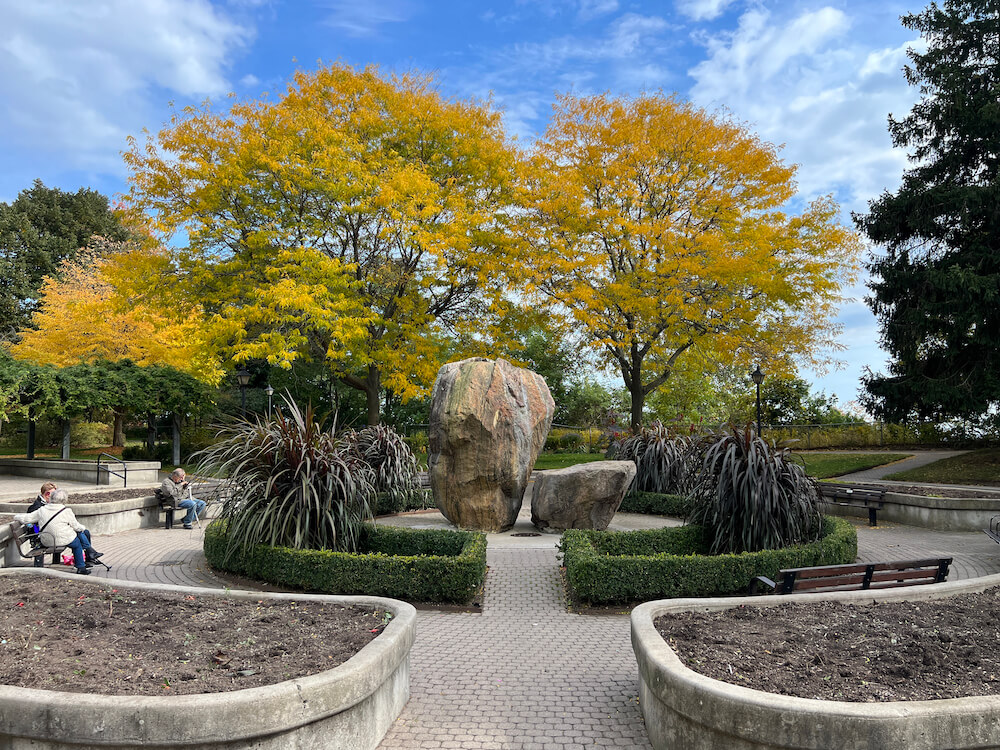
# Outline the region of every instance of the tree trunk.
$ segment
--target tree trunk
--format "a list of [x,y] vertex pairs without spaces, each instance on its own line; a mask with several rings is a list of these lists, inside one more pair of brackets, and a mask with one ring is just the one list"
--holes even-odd
[[173,439],[172,444],[172,454],[173,464],[176,468],[181,462],[181,415],[177,413],[173,413],[171,418],[172,424]]
[[112,446],[119,447],[125,447],[124,421],[124,411],[114,410],[114,422]]
[[643,422],[643,411],[645,395],[641,383],[636,382],[636,386],[630,389],[631,399],[631,408],[630,412],[631,422],[630,427],[633,434],[638,434],[642,428]]
[[61,456],[62,460],[68,460],[70,457],[71,435],[71,424],[69,419],[62,419],[62,433]]
[[152,456],[155,446],[156,436],[155,415],[152,413],[147,413],[147,436],[146,445],[149,455]]
[[380,371],[375,365],[369,365],[368,372],[365,382],[366,386],[365,390],[367,406],[367,421],[368,425],[376,425],[380,424],[380,394],[381,390],[380,379]]
[[27,459],[32,460],[35,458],[35,450],[36,424],[33,409],[29,411],[29,417],[27,437],[27,444],[26,455]]

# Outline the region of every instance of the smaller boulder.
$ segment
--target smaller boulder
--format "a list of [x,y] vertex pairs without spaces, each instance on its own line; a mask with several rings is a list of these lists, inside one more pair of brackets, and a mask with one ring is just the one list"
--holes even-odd
[[631,461],[599,461],[575,465],[564,469],[546,471],[538,474],[535,480],[531,500],[532,522],[539,530],[555,532],[571,529],[584,529],[605,530],[620,506],[627,490],[636,474],[636,465]]

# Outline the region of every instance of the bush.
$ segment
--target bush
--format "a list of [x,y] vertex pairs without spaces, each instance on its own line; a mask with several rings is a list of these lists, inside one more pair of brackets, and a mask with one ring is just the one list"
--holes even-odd
[[816,542],[777,549],[737,554],[707,555],[709,536],[705,529],[695,526],[626,532],[600,532],[589,530],[569,530],[564,533],[560,542],[570,591],[575,599],[593,604],[627,604],[661,598],[718,596],[743,593],[752,579],[760,574],[775,579],[779,570],[788,568],[851,563],[857,557],[857,539],[854,527],[844,519],[829,517],[823,519],[821,538]]
[[387,425],[374,425],[355,431],[348,431],[343,436],[344,443],[373,469],[374,475],[374,488],[376,493],[386,496],[391,503],[403,507],[415,500],[419,492],[416,460],[412,451],[401,435]]
[[619,509],[619,512],[673,516],[681,518],[686,517],[691,509],[691,502],[686,496],[661,493],[645,492],[634,492],[626,495]]
[[432,494],[429,490],[418,490],[412,494],[404,498],[383,493],[377,495],[374,515],[378,516],[417,510],[421,510],[436,507]]
[[281,586],[328,594],[360,594],[391,597],[421,602],[467,603],[482,585],[486,568],[486,538],[484,534],[464,531],[400,529],[365,524],[359,539],[359,552],[351,553],[259,545],[231,554],[224,523],[216,521],[206,529],[204,548],[209,563],[215,568]]
[[704,526],[710,538],[709,553],[716,554],[779,549],[789,545],[806,543],[817,539],[821,530],[821,501],[814,481],[807,476],[803,467],[792,461],[789,449],[778,449],[757,436],[749,425],[742,431],[735,428],[718,439],[705,451],[700,468],[691,485],[692,509],[687,519],[690,523]]
[[260,546],[351,552],[358,550],[365,521],[371,519],[375,495],[376,472],[352,448],[354,440],[338,440],[333,428],[325,429],[310,405],[304,413],[289,397],[287,415],[277,409],[269,419],[241,420],[219,432],[220,440],[199,454],[198,474],[225,477],[224,488],[228,487],[219,517],[227,523],[228,555]]
[[163,464],[169,464],[172,460],[172,443],[156,443],[151,453],[144,443],[141,445],[135,445],[123,447],[122,454],[122,460],[150,460],[159,461]]
[[649,492],[675,494],[685,494],[688,488],[688,480],[690,473],[689,463],[693,454],[695,442],[680,436],[671,436],[667,427],[659,421],[643,429],[638,434],[625,437],[612,444],[613,457],[617,460],[631,460],[636,464],[637,472],[629,492]]

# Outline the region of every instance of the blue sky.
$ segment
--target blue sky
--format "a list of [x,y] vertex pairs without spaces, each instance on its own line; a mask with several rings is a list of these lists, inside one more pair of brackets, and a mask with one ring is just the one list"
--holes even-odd
[[[709,109],[725,107],[771,142],[784,145],[783,158],[800,166],[797,177],[802,200],[832,192],[848,216],[882,191],[895,189],[906,164],[905,153],[893,150],[886,130],[887,114],[905,115],[917,96],[902,77],[906,47],[917,41],[898,21],[900,15],[921,10],[923,3],[891,0],[513,0],[509,2],[419,0],[0,0],[0,200],[9,201],[36,179],[69,191],[85,185],[112,195],[126,190],[126,173],[120,156],[127,136],[158,130],[175,106],[222,99],[231,91],[241,98],[282,90],[293,71],[333,61],[434,73],[448,98],[489,97],[503,110],[507,128],[527,145],[544,130],[555,92],[632,94],[660,89],[678,93]],[[859,285],[841,311],[844,368],[824,375],[804,371],[805,378],[845,403],[855,398],[863,366],[881,368],[884,362],[874,318],[862,301],[865,289]]]

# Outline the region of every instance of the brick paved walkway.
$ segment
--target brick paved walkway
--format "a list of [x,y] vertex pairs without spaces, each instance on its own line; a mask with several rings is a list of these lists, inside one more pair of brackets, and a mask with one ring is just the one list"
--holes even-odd
[[[637,701],[637,671],[629,639],[627,615],[577,615],[566,612],[553,535],[525,540],[491,534],[482,614],[419,611],[417,640],[411,653],[411,699],[379,747],[383,750],[406,750],[412,748],[538,750],[602,747],[649,748]],[[97,537],[94,542],[114,567],[110,575],[99,567],[93,576],[223,588],[227,583],[210,571],[201,552],[202,532],[156,528]],[[931,556],[953,556],[956,562],[950,580],[1000,573],[1000,547],[981,533],[944,532],[887,524],[871,529],[858,519],[859,558],[866,561]]]

